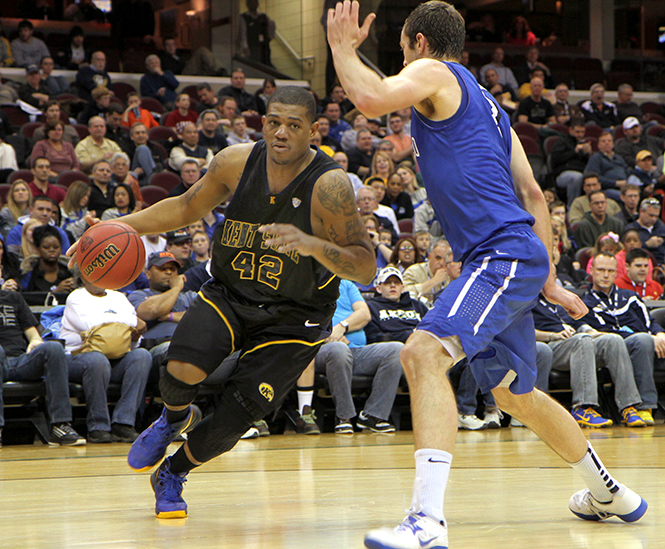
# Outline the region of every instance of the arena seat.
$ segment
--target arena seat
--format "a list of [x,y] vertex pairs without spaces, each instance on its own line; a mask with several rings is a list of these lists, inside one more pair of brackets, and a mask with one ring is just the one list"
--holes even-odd
[[44,124],[41,122],[29,122],[21,126],[20,133],[26,137],[32,139],[35,131]]
[[402,219],[398,221],[399,230],[402,235],[406,233],[408,234],[412,234],[413,232],[413,221],[414,220],[406,218],[408,219]]
[[149,181],[149,186],[155,186],[164,189],[168,192],[181,183],[181,178],[176,174],[171,172],[165,171],[157,172],[152,174]]
[[597,139],[604,130],[599,126],[595,124],[587,124],[585,127],[585,138],[595,138]]
[[7,183],[10,184],[14,182],[15,180],[22,179],[28,183],[33,181],[34,176],[31,170],[27,169],[20,169],[11,173],[7,180]]
[[141,107],[151,112],[152,113],[156,113],[160,115],[164,114],[164,108],[161,102],[151,97],[141,97]]
[[171,141],[176,142],[178,138],[177,134],[173,128],[164,126],[158,126],[150,129],[148,133],[148,137],[150,141]]
[[114,82],[111,87],[117,98],[126,103],[127,95],[131,92],[135,92],[136,90],[134,86],[128,83],[122,82]]
[[512,125],[514,130],[518,136],[525,135],[534,140],[536,143],[540,143],[541,139],[537,129],[531,124],[527,122],[516,122]]
[[7,203],[6,198],[11,188],[11,184],[3,183],[5,184],[0,184],[0,203],[4,205]]
[[67,188],[75,181],[82,181],[87,184],[90,184],[90,178],[84,173],[80,171],[76,170],[69,170],[60,173],[57,179],[56,184],[62,187]]
[[29,115],[25,112],[18,106],[9,104],[2,105],[2,110],[8,115],[10,123],[17,129],[21,127],[26,123],[30,122]]
[[640,105],[641,111],[642,109],[643,114],[652,113],[658,113],[662,112],[663,107],[661,104],[651,101],[646,101]]
[[168,196],[167,190],[161,187],[153,185],[148,185],[140,189],[143,197],[143,201],[150,206],[162,200]]
[[74,124],[73,126],[74,128],[77,132],[81,140],[85,139],[89,134],[89,130],[87,125],[81,124]]

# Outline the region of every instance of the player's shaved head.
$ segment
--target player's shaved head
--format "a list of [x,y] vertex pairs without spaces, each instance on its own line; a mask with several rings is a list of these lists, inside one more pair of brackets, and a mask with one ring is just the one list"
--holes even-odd
[[272,103],[277,103],[300,106],[306,108],[306,117],[309,123],[314,123],[316,116],[316,103],[311,93],[302,88],[295,86],[280,86],[270,97],[267,107],[268,112]]

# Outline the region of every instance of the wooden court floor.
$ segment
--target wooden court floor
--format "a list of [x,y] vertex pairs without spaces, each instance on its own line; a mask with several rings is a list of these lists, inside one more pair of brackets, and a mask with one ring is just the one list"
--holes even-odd
[[[240,442],[232,451],[191,473],[184,492],[190,514],[188,519],[164,521],[153,517],[154,501],[147,474],[136,474],[126,466],[127,444],[95,445],[78,448],[35,446],[6,446],[0,450],[0,547],[16,549],[43,548],[137,548],[332,549],[361,548],[366,529],[398,523],[409,503],[413,476],[412,432],[402,432],[391,435],[359,434],[348,437],[325,434],[320,436],[280,435]],[[460,432],[445,502],[451,549],[512,549],[569,548],[620,549],[665,548],[665,424],[632,430],[622,427],[586,432],[613,475],[640,493],[650,503],[649,511],[638,524],[625,524],[615,519],[604,524],[579,521],[567,509],[568,498],[583,486],[575,474],[526,428],[484,432]]]

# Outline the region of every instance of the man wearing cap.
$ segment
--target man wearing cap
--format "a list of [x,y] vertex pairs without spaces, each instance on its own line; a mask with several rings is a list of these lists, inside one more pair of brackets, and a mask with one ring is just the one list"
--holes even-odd
[[41,79],[39,68],[36,64],[26,65],[26,83],[20,86],[18,90],[19,99],[27,103],[36,108],[43,108],[51,98],[49,88]]
[[637,153],[635,160],[635,166],[631,172],[631,174],[628,178],[628,182],[639,186],[644,189],[646,194],[650,194],[656,184],[665,182],[665,174],[661,173],[659,174],[653,163],[653,157],[651,151],[647,150],[643,150]]
[[615,152],[623,158],[628,166],[632,168],[635,167],[637,153],[643,150],[647,150],[651,152],[653,159],[662,156],[665,149],[665,140],[661,138],[644,134],[641,126],[637,118],[633,117],[627,117],[623,123],[623,127],[625,138],[615,146]]
[[617,110],[615,104],[605,101],[605,89],[602,84],[598,83],[591,86],[590,91],[591,98],[583,102],[580,106],[584,115],[586,122],[592,122],[605,129],[610,129],[618,124]]
[[178,274],[182,274],[197,264],[191,259],[192,249],[191,251],[192,238],[186,230],[180,228],[180,230],[168,232],[166,235],[166,251],[173,255],[178,263]]
[[33,36],[34,26],[29,20],[22,20],[18,25],[18,29],[19,37],[11,41],[11,49],[14,59],[14,65],[18,67],[26,67],[29,65],[38,65],[42,58],[50,56],[48,49],[43,41]]
[[660,202],[654,198],[649,198],[642,200],[638,217],[636,221],[627,225],[624,230],[636,230],[638,233],[642,242],[642,247],[651,252],[659,265],[664,263],[665,257],[665,224],[659,219],[661,208]]
[[384,341],[400,341],[404,344],[428,311],[427,305],[410,297],[409,292],[405,291],[403,277],[399,270],[393,267],[384,267],[376,278],[376,290],[379,295],[366,302],[370,310],[371,320],[364,329],[369,343],[374,343]]
[[90,119],[94,116],[98,116],[105,117],[109,107],[111,98],[111,93],[109,89],[103,86],[98,86],[92,90],[91,94],[92,98],[92,101],[88,103],[79,115],[77,120],[79,124],[87,124]]

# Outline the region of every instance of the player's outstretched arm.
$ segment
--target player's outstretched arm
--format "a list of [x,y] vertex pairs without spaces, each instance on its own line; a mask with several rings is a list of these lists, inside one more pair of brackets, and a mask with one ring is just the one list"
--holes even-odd
[[309,235],[289,224],[274,224],[263,226],[258,231],[271,234],[271,238],[266,241],[267,246],[278,245],[280,253],[296,250],[302,255],[312,256],[331,272],[343,278],[365,284],[370,284],[376,273],[376,262],[373,248],[366,230],[359,215],[351,183],[341,170],[333,170],[326,173],[317,181],[312,194],[312,227],[313,235]]
[[236,145],[222,150],[214,157],[206,174],[183,194],[177,197],[165,199],[144,210],[121,218],[122,222],[131,225],[140,235],[151,234],[157,234],[181,228],[199,220],[220,204],[226,200],[235,189],[240,178],[247,159],[254,144],[250,145]]

